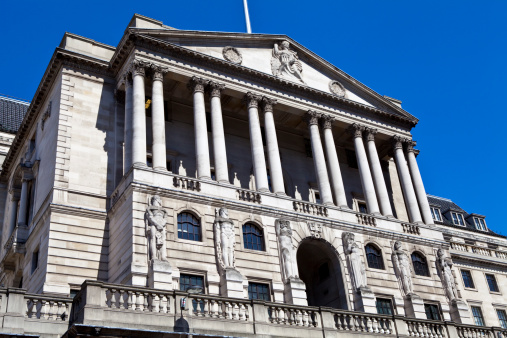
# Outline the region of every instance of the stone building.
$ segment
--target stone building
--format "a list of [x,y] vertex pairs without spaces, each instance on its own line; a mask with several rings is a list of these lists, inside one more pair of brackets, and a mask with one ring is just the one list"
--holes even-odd
[[1,173],[1,264],[0,313],[3,333],[52,337],[87,335],[115,337],[179,337],[186,332],[196,335],[259,337],[345,337],[349,336],[498,337],[507,331],[507,240],[487,228],[484,215],[469,214],[448,199],[427,195],[419,171],[411,131],[419,120],[402,109],[400,101],[382,96],[284,35],[226,33],[176,30],[152,19],[135,14],[116,48],[67,32],[51,60],[4,161]]

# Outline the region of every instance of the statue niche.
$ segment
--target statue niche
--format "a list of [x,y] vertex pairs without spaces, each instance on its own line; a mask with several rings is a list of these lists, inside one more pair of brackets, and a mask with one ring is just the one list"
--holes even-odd
[[163,208],[160,196],[154,195],[149,199],[147,208],[145,214],[145,231],[148,242],[148,247],[149,261],[157,260],[167,262],[166,239],[166,235],[167,211]]

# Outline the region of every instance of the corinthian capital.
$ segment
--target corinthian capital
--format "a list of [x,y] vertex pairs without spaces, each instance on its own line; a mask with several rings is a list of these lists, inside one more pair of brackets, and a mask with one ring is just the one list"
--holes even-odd
[[209,81],[208,88],[209,92],[211,97],[220,97],[221,95],[222,90],[225,88],[225,85],[217,82],[211,81]]
[[309,110],[304,116],[304,120],[306,121],[309,126],[314,125],[318,125],[318,122],[322,114],[319,113],[315,111]]
[[417,151],[413,148],[415,147],[417,143],[415,141],[411,140],[408,140],[406,141],[407,145],[407,152],[415,152]]
[[247,92],[243,99],[247,106],[247,108],[258,108],[259,102],[260,101],[262,100],[262,97],[253,93],[249,92]]
[[374,128],[366,128],[366,133],[367,141],[374,141],[375,137],[376,133],[377,135],[378,130]]
[[396,135],[394,136],[393,136],[391,140],[392,140],[393,145],[394,149],[402,149],[403,147],[403,143],[407,142],[407,139],[403,137]]
[[151,67],[150,67],[153,73],[153,80],[156,81],[156,80],[161,81],[163,80],[163,76],[169,71],[167,67],[160,66],[158,65],[152,64]]
[[277,100],[276,99],[272,99],[264,96],[262,98],[262,105],[264,112],[273,112],[273,106],[277,104]]
[[188,89],[193,92],[200,92],[204,93],[204,92],[206,86],[209,82],[208,80],[195,76],[193,76],[187,85]]
[[150,67],[148,66],[150,65],[146,62],[142,60],[134,60],[132,63],[131,69],[133,77],[134,76],[139,75],[144,77],[145,76],[146,68]]
[[366,128],[360,124],[354,123],[349,127],[348,131],[352,134],[354,138],[362,137],[363,134],[363,130],[364,132]]
[[335,120],[335,118],[329,115],[323,114],[322,113],[321,119],[322,127],[325,129],[330,129],[332,128],[332,124]]

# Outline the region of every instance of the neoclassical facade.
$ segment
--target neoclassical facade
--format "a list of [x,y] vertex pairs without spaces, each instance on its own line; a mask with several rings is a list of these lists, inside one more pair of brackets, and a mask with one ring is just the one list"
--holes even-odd
[[378,94],[286,36],[277,35],[180,31],[135,14],[117,47],[67,33],[57,48],[3,164],[0,177],[2,226],[0,314],[3,318],[1,332],[56,337],[98,336],[179,337],[183,334],[252,337],[338,337],[342,336],[497,337],[507,332],[507,239],[487,229],[484,215],[469,214],[448,199],[427,195],[418,166],[416,144],[410,133],[419,120],[401,108],[401,102]]

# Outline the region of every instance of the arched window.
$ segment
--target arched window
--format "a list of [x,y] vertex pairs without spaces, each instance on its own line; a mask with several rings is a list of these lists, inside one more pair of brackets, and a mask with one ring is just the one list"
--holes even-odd
[[429,271],[427,261],[425,257],[421,254],[417,252],[413,252],[411,256],[415,274],[417,275],[424,276],[429,276]]
[[199,219],[192,214],[188,212],[183,212],[178,215],[178,238],[196,241],[201,241],[201,228]]
[[375,246],[371,244],[367,244],[365,248],[367,258],[368,266],[371,268],[380,269],[384,269],[384,265],[381,250],[379,249]]
[[249,249],[261,251],[264,251],[264,238],[263,231],[259,227],[251,223],[247,223],[242,226],[243,234],[244,248]]

